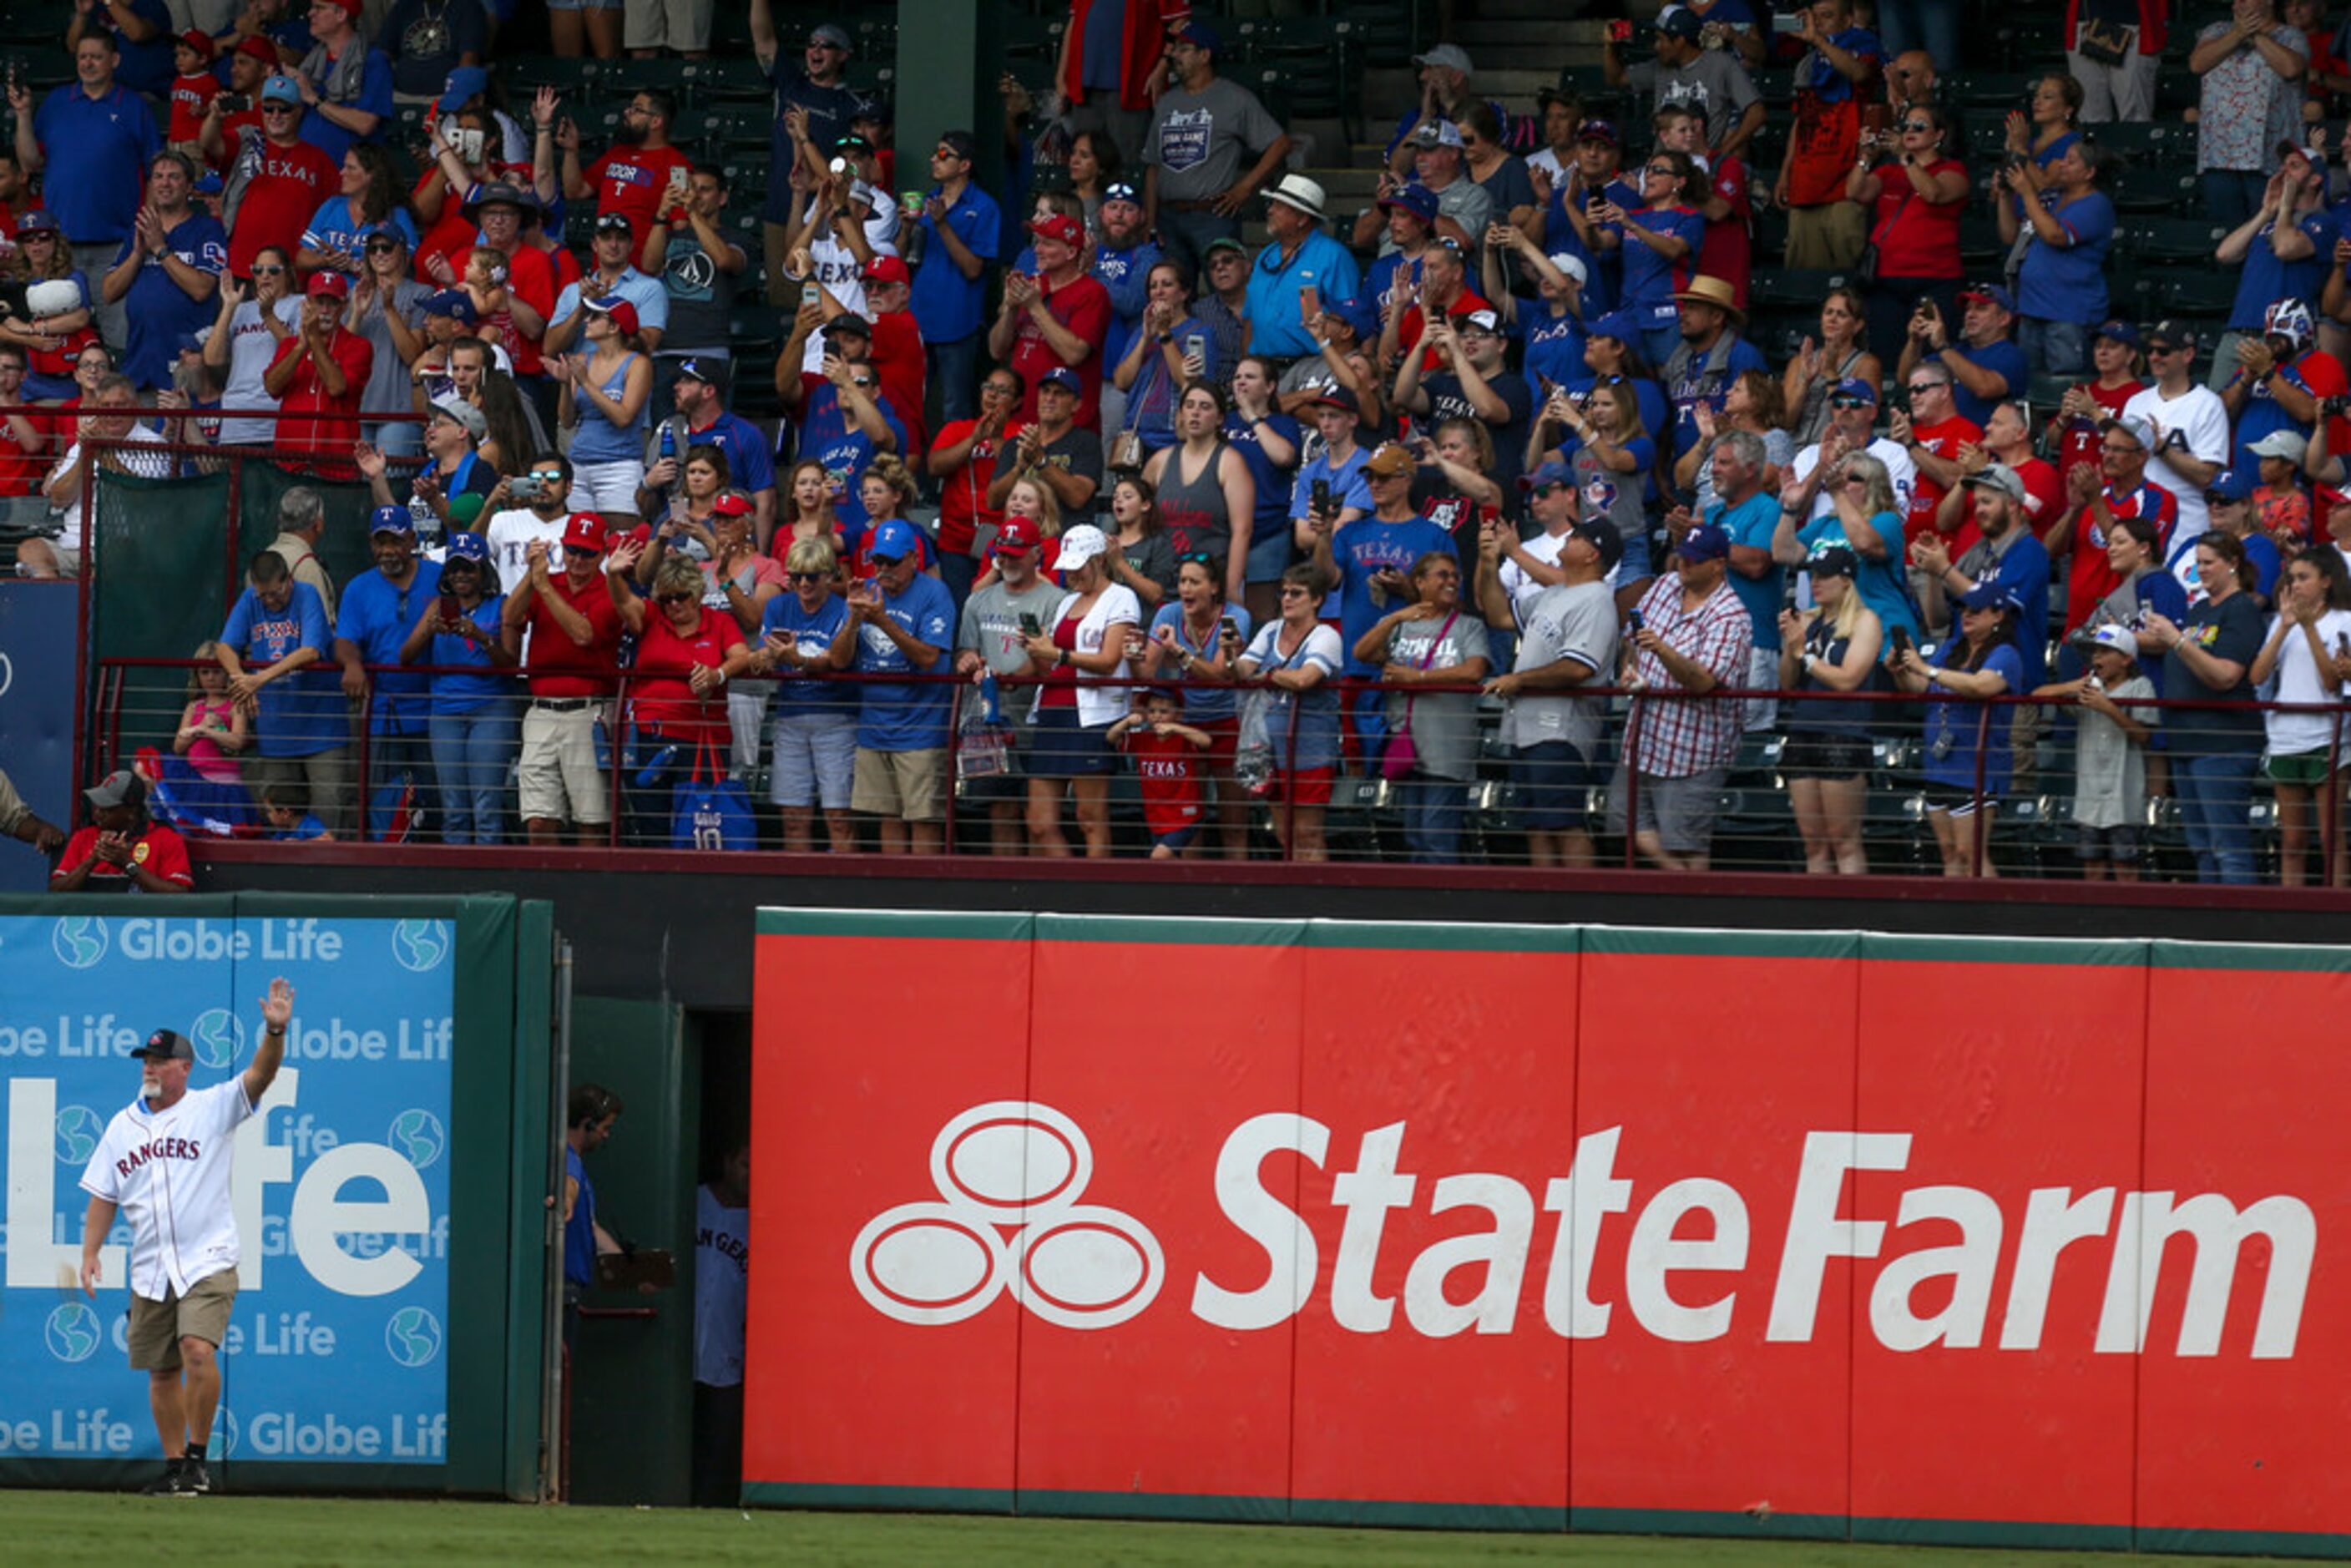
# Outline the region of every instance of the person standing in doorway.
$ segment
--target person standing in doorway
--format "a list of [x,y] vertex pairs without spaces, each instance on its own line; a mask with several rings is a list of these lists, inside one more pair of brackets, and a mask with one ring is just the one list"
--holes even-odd
[[742,1473],[743,1382],[748,1252],[749,1143],[747,1137],[735,1140],[716,1177],[697,1189],[695,1281],[693,1450],[694,1500],[697,1506],[731,1506],[738,1502]]

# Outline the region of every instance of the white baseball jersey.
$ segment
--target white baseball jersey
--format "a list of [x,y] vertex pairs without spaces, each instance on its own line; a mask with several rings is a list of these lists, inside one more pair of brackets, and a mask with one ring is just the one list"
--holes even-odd
[[232,1134],[253,1112],[241,1076],[187,1094],[165,1111],[152,1111],[142,1095],[115,1115],[82,1173],[82,1189],[116,1205],[132,1227],[129,1286],[141,1298],[156,1301],[186,1294],[194,1283],[239,1263],[239,1245],[231,1200]]
[[717,1388],[737,1385],[743,1382],[747,1269],[747,1209],[724,1206],[706,1185],[697,1190],[695,1295],[694,1380]]

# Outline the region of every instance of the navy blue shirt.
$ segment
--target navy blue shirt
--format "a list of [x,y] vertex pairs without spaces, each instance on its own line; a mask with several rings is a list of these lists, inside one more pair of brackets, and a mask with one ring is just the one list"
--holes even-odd
[[168,96],[174,76],[174,40],[177,35],[164,0],[129,0],[129,9],[154,29],[147,41],[134,41],[116,25],[106,5],[99,5],[85,21],[85,31],[106,31],[116,38],[119,53],[115,79],[136,91],[157,97]]
[[35,131],[45,158],[44,199],[70,242],[82,245],[122,240],[131,235],[143,197],[146,166],[162,143],[145,101],[120,82],[93,100],[77,81],[54,89],[36,113]]
[[[2011,339],[2004,339],[1981,348],[1961,342],[1951,345],[1976,367],[2002,375],[2006,382],[2005,398],[2023,397],[2030,384],[2030,371],[2022,350]],[[1955,376],[1952,390],[1959,415],[1980,426],[1988,423],[1994,401],[1978,396]]]
[[760,215],[767,222],[782,223],[789,220],[793,199],[788,177],[795,162],[795,145],[785,121],[786,110],[796,105],[808,110],[808,134],[811,144],[820,149],[829,147],[850,131],[851,122],[868,103],[864,96],[844,86],[824,87],[810,81],[800,63],[781,48],[766,74],[774,89],[774,122],[771,131],[771,156],[767,176],[767,198]]
[[[862,531],[870,516],[862,498],[859,479],[876,453],[874,443],[842,413],[837,389],[827,382],[808,395],[799,442],[800,458],[822,463],[839,490],[834,501],[835,517],[845,538]],[[884,397],[876,401],[882,418],[896,437],[895,452],[904,455],[909,451],[905,429]]]
[[[179,336],[205,329],[217,315],[217,295],[193,298],[172,277],[162,256],[147,256],[123,299],[128,335],[120,368],[141,390],[171,386]],[[181,262],[216,277],[226,268],[227,235],[217,221],[198,207],[166,233],[167,250]],[[113,260],[117,266],[131,255],[137,240],[126,239]]]

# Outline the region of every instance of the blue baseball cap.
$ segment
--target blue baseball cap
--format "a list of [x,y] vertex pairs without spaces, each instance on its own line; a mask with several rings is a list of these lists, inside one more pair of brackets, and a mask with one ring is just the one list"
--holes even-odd
[[2218,472],[2205,487],[2203,493],[2208,503],[2214,501],[2232,502],[2249,500],[2254,488],[2254,475],[2249,470],[2231,465]]
[[1221,55],[1221,40],[1217,34],[1201,21],[1189,21],[1175,32],[1174,37],[1213,56]]
[[452,531],[446,538],[445,555],[447,562],[466,561],[477,564],[486,563],[488,557],[486,542],[482,534],[465,531]]
[[1628,309],[1621,309],[1606,314],[1587,327],[1587,337],[1609,337],[1629,345],[1638,345],[1644,341],[1645,329],[1637,313]]
[[2022,601],[2011,589],[1997,581],[1982,581],[1960,598],[1959,603],[1967,610],[2003,610],[2022,615],[2023,608]]
[[1575,480],[1572,468],[1567,464],[1554,461],[1544,463],[1522,476],[1520,480],[1520,486],[1525,493],[1537,494],[1560,485],[1574,486]]
[[455,111],[486,91],[489,79],[486,69],[480,67],[461,66],[450,71],[444,81],[444,87],[436,107],[444,113]]
[[1052,386],[1064,390],[1074,395],[1081,394],[1081,382],[1076,371],[1066,366],[1055,366],[1038,378],[1038,387]]
[[2005,286],[1995,283],[1968,287],[1960,291],[1957,298],[1962,306],[1972,300],[1981,300],[1993,305],[2011,314],[2015,314],[2017,308],[2014,297]]
[[371,536],[386,533],[413,537],[414,532],[413,517],[406,507],[385,505],[373,509],[371,515],[369,532]]
[[2141,336],[2136,323],[2119,319],[2110,319],[2101,323],[2092,334],[2093,338],[2105,338],[2134,349],[2140,345]]
[[1421,183],[1415,181],[1406,183],[1393,195],[1381,198],[1377,204],[1384,209],[1401,207],[1414,214],[1426,223],[1433,225],[1439,210],[1440,203],[1436,193]]
[[469,295],[460,288],[450,288],[433,293],[423,301],[422,308],[425,314],[451,317],[468,326],[477,324],[478,313]]
[[1858,399],[1874,407],[1879,403],[1879,393],[1876,384],[1863,378],[1845,378],[1837,382],[1831,389],[1831,397],[1841,396]]
[[177,335],[174,340],[177,352],[201,352],[204,345],[204,335],[196,332],[183,332]]
[[903,520],[893,519],[881,525],[875,531],[868,549],[868,554],[876,563],[886,564],[893,563],[919,550],[919,538],[913,527]]
[[298,106],[301,100],[299,91],[290,78],[272,75],[264,84],[259,96],[262,100],[293,104]]
[[1674,554],[1696,563],[1727,559],[1731,542],[1729,533],[1719,524],[1708,521],[1694,525],[1675,548]]

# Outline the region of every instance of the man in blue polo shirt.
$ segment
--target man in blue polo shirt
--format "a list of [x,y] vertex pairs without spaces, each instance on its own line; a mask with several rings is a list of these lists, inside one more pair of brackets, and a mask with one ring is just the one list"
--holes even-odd
[[[78,39],[74,50],[77,80],[52,89],[35,113],[30,89],[20,85],[9,90],[18,162],[26,174],[44,172],[44,200],[73,249],[75,267],[88,277],[101,277],[131,233],[141,202],[148,162],[162,143],[145,100],[115,78],[119,55],[112,33],[90,33]],[[99,304],[97,312],[99,329],[109,343],[124,341],[124,312],[120,305]]]
[[927,382],[940,399],[940,423],[976,417],[979,362],[985,328],[987,268],[998,254],[1001,213],[993,200],[971,181],[977,140],[969,131],[951,131],[942,134],[930,157],[931,187],[919,211],[919,255],[914,262],[910,305],[925,348]]
[[1907,337],[1898,362],[1896,378],[1907,384],[1910,371],[1924,359],[1938,359],[1954,376],[1953,394],[1959,415],[1980,427],[1988,423],[1993,406],[2003,400],[2022,395],[2031,382],[2025,354],[2012,338],[2017,314],[2016,300],[2005,286],[1993,284],[1966,288],[1958,297],[1963,312],[1960,331],[1955,340],[1938,308],[1923,299],[1908,322]]
[[174,54],[175,29],[165,0],[102,0],[96,4],[78,7],[68,26],[66,44],[70,51],[83,37],[96,32],[112,37],[118,48],[117,74],[125,88],[157,99],[169,94],[175,73]]
[[[862,684],[852,806],[858,812],[876,816],[883,853],[937,853],[941,847],[953,689],[949,684]],[[922,543],[911,525],[893,518],[877,529],[869,549],[877,575],[849,594],[850,613],[834,639],[830,657],[833,665],[874,674],[946,674],[956,621],[952,597],[942,581],[921,572]]]
[[246,781],[256,792],[273,784],[307,784],[313,810],[340,839],[350,831],[351,774],[347,709],[336,673],[329,667],[331,630],[324,601],[311,585],[295,580],[285,559],[266,549],[251,559],[248,589],[238,598],[217,640],[217,658],[230,677],[230,695],[240,702],[256,703],[257,755],[246,768]]
[[[1451,534],[1414,509],[1411,488],[1416,464],[1404,446],[1390,443],[1372,454],[1361,470],[1374,504],[1370,514],[1343,525],[1335,524],[1335,511],[1309,520],[1311,559],[1339,585],[1341,638],[1345,648],[1345,675],[1376,679],[1382,666],[1355,656],[1355,643],[1389,611],[1410,601],[1415,592],[1410,579],[1415,562],[1432,551],[1459,561]],[[1384,693],[1359,691],[1351,705],[1362,758],[1367,762],[1378,754],[1386,734]]]
[[1251,268],[1247,293],[1251,351],[1286,360],[1320,355],[1322,348],[1301,320],[1301,292],[1311,285],[1320,300],[1337,304],[1354,299],[1359,292],[1359,272],[1352,253],[1324,230],[1324,192],[1317,182],[1290,172],[1265,192],[1270,242],[1259,254]]
[[226,266],[227,235],[217,221],[191,203],[196,171],[183,153],[168,149],[155,154],[148,177],[148,202],[99,285],[101,299],[121,305],[127,320],[121,370],[144,392],[171,386],[179,338],[204,329],[213,321],[221,276]]
[[681,421],[676,442],[681,459],[693,444],[716,445],[726,458],[731,486],[749,496],[754,504],[755,538],[765,552],[775,523],[776,476],[766,436],[755,426],[726,409],[719,377],[725,373],[726,361],[706,362],[696,356],[678,361],[671,397]]
[[364,666],[397,666],[404,640],[439,593],[440,565],[418,557],[413,517],[407,507],[389,505],[377,507],[371,517],[371,546],[376,566],[352,579],[341,591],[333,648],[343,694],[355,703],[371,695],[370,769],[372,782],[398,782],[404,774],[419,801],[435,798],[435,783],[428,740],[429,677],[387,668],[371,676]]

